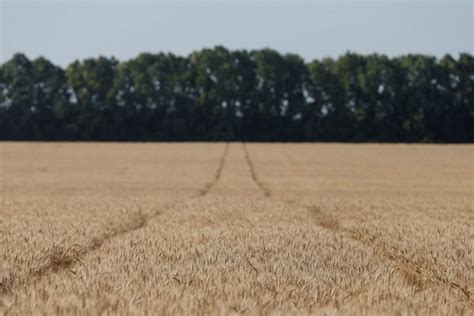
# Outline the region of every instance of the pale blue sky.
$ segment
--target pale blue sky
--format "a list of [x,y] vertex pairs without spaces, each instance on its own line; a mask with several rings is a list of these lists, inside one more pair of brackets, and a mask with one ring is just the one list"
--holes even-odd
[[63,67],[74,60],[103,55],[125,60],[145,51],[152,52],[164,51],[184,55],[201,48],[222,45],[232,49],[252,49],[270,47],[283,53],[290,52],[298,53],[307,60],[329,56],[336,57],[349,50],[361,53],[378,52],[392,56],[410,53],[422,53],[440,56],[449,53],[456,56],[460,52],[473,52],[473,1],[339,1],[335,2],[282,0],[278,1],[196,1],[192,2],[154,1],[48,1],[0,0],[1,38],[0,62],[7,60],[16,52],[25,52],[31,59],[42,55]]

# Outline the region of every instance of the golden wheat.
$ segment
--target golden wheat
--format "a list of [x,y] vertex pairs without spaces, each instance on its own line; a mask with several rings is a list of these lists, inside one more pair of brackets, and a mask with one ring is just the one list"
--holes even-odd
[[191,143],[167,144],[1,143],[2,208],[0,214],[0,314],[11,315],[38,314],[315,314],[426,314],[474,314],[474,270],[473,145],[390,145]]

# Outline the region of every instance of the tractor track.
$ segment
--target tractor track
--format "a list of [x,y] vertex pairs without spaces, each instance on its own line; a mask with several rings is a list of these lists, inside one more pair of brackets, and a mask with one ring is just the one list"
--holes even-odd
[[218,168],[217,168],[213,181],[212,181],[206,185],[204,189],[202,189],[199,195],[200,196],[204,196],[208,194],[217,183],[221,177],[222,171],[224,167],[229,148],[229,143],[227,142],[225,146],[225,148],[222,155],[221,156]]
[[328,230],[342,234],[368,248],[372,249],[376,255],[384,262],[392,263],[397,271],[416,292],[435,287],[447,287],[455,290],[454,297],[465,305],[469,310],[474,308],[473,292],[460,282],[456,280],[451,280],[441,274],[429,266],[428,262],[418,262],[399,254],[401,253],[397,248],[382,241],[379,241],[369,236],[362,231],[357,229],[344,228],[335,217],[327,213],[322,211],[320,207],[315,206],[311,206],[307,208],[316,220],[318,225]]
[[271,197],[271,192],[263,182],[261,181],[256,172],[256,169],[250,156],[246,143],[242,143],[242,145],[245,155],[245,159],[249,168],[251,175],[252,179],[263,193],[264,193],[265,197]]
[[168,210],[180,204],[188,202],[200,197],[206,196],[219,180],[224,167],[229,145],[227,142],[220,158],[213,180],[196,194],[186,199],[170,203],[162,207],[160,210],[148,215],[138,212],[133,215],[131,220],[120,224],[99,236],[94,238],[82,246],[76,244],[69,247],[54,246],[44,252],[47,253],[39,258],[46,263],[35,267],[30,268],[26,273],[19,275],[12,275],[0,280],[0,297],[3,295],[12,294],[15,289],[22,286],[26,286],[41,278],[51,273],[58,273],[62,271],[68,271],[74,274],[76,273],[71,269],[76,263],[80,263],[86,255],[99,249],[105,243],[113,239],[141,229],[147,226],[149,221],[159,216]]

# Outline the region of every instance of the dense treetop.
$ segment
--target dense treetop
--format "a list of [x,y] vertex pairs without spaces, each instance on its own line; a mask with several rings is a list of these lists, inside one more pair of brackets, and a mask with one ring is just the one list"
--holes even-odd
[[30,60],[23,54],[17,54],[0,66],[0,140],[60,140],[195,141],[199,140],[292,141],[461,142],[474,142],[474,57],[468,54],[460,54],[456,59],[448,55],[440,59],[424,55],[409,55],[392,58],[379,54],[365,55],[347,53],[337,59],[328,58],[307,63],[295,54],[283,55],[271,49],[248,51],[243,50],[231,51],[221,46],[194,52],[185,57],[162,53],[154,54],[144,53],[131,60],[123,62],[103,57],[72,62],[65,70],[42,58]]

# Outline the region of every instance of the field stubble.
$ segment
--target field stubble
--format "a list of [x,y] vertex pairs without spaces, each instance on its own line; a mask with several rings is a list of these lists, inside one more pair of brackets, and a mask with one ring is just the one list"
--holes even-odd
[[0,216],[0,314],[157,314],[161,313],[194,314],[381,314],[472,314],[474,310],[474,269],[473,150],[473,146],[426,145],[254,144],[134,144],[2,143],[2,177],[4,200]]

